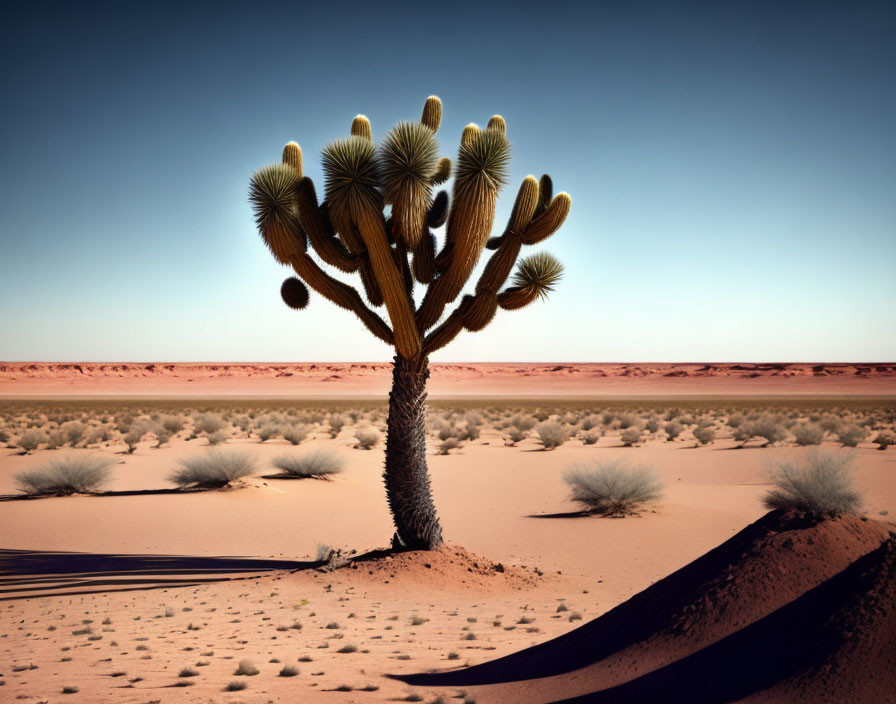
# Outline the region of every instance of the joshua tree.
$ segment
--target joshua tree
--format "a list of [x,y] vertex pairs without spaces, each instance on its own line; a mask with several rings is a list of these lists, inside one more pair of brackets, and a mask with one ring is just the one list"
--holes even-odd
[[[433,188],[447,181],[453,168],[449,158],[439,158],[436,136],[443,108],[437,96],[427,98],[420,122],[401,122],[391,129],[377,149],[373,143],[370,121],[361,114],[353,119],[350,137],[332,142],[323,149],[322,162],[325,175],[325,201],[319,203],[312,180],[302,174],[302,151],[294,141],[285,145],[281,162],[256,171],[251,180],[250,196],[260,234],[278,262],[292,267],[298,276],[284,280],[280,295],[289,307],[302,310],[309,302],[308,286],[337,305],[353,312],[372,334],[395,349],[392,390],[390,394],[384,480],[396,531],[392,546],[398,549],[433,549],[442,543],[441,529],[431,495],[425,448],[426,385],[429,355],[451,342],[462,330],[480,331],[490,323],[498,308],[515,311],[545,296],[561,278],[562,265],[547,253],[538,253],[517,261],[522,246],[542,242],[559,228],[569,212],[570,198],[565,192],[552,197],[552,179],[527,177],[520,187],[506,228],[500,236],[490,238],[498,193],[507,180],[510,149],[503,117],[493,116],[484,131],[472,123],[463,130],[455,169],[452,199],[444,190],[433,196]],[[474,289],[445,317],[445,308],[459,298],[484,249],[493,251]],[[355,288],[332,277],[321,268],[312,252],[325,264],[345,273],[358,273],[366,296],[366,303]],[[445,238],[440,248],[432,231],[445,225]],[[417,306],[414,289],[419,284],[426,290]],[[510,286],[501,291],[516,262],[517,268]],[[374,310],[385,304],[388,322]]]

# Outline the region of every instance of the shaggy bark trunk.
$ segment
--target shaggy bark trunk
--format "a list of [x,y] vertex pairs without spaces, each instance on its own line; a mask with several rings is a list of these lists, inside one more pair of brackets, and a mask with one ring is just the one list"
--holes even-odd
[[392,548],[407,550],[428,550],[436,548],[442,544],[441,528],[432,498],[426,456],[426,382],[429,376],[427,357],[411,361],[396,355],[393,364],[393,386],[390,394],[384,479],[389,503],[396,529]]

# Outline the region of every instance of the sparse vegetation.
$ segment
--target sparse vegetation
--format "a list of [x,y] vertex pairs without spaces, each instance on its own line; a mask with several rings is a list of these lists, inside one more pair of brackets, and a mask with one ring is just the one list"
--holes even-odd
[[645,466],[631,467],[622,460],[613,460],[605,462],[596,462],[590,465],[575,467],[564,475],[564,481],[570,486],[572,493],[571,499],[585,506],[588,512],[610,517],[619,517],[635,513],[646,503],[659,499],[662,495],[662,485],[655,471]]
[[19,491],[32,495],[64,495],[96,492],[109,481],[111,474],[109,468],[115,461],[110,458],[90,453],[85,450],[66,457],[51,461],[41,468],[21,473],[14,477]]
[[536,431],[545,450],[551,450],[564,444],[568,438],[568,430],[557,422],[545,422],[540,424],[536,427]]
[[273,466],[281,470],[282,476],[289,478],[311,478],[322,479],[327,478],[331,475],[344,471],[346,462],[344,458],[335,452],[325,448],[316,448],[300,454],[282,455],[272,459]]
[[182,488],[200,488],[207,489],[224,487],[241,478],[251,475],[255,468],[255,461],[247,453],[233,450],[212,449],[201,455],[179,460],[181,468],[173,472],[168,478],[171,482]]
[[794,509],[817,519],[843,514],[856,514],[862,505],[862,495],[853,487],[853,476],[856,454],[848,452],[835,452],[817,448],[810,451],[805,461],[791,460],[780,460],[775,463],[769,472],[773,487],[764,498],[765,507],[772,509]]
[[792,430],[797,445],[802,446],[820,445],[824,439],[824,431],[819,425],[812,423],[801,423],[794,426]]
[[238,667],[234,674],[238,676],[254,676],[259,674],[259,669],[249,660],[241,660],[238,665]]
[[355,433],[355,437],[357,441],[357,447],[360,449],[369,450],[376,446],[379,442],[381,437],[378,431],[372,428],[365,428],[363,429],[358,429]]

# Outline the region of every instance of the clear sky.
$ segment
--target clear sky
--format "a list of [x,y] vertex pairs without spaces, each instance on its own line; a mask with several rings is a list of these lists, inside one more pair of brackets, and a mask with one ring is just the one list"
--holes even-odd
[[253,170],[278,160],[283,143],[294,138],[304,147],[306,170],[322,190],[319,151],[328,140],[346,135],[354,114],[368,114],[377,140],[398,119],[417,119],[427,94],[443,98],[442,153],[454,157],[463,125],[503,114],[513,146],[512,183],[504,192],[495,226],[502,229],[520,179],[545,172],[574,199],[571,215],[560,232],[542,246],[566,263],[566,276],[549,301],[500,315],[483,333],[464,333],[435,357],[442,361],[894,361],[896,354],[896,11],[890,2],[607,2],[283,3],[45,2],[3,2],[0,21],[2,180],[0,184],[0,360],[202,360],[309,361],[386,360],[393,354],[351,316],[313,293],[308,310],[292,312],[279,300],[279,285],[290,272],[272,260],[253,227],[246,186]]

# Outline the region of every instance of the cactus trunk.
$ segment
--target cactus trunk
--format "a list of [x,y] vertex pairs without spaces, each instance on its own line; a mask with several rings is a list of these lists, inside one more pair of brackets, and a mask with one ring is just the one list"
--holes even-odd
[[423,355],[411,361],[396,355],[393,366],[393,387],[390,394],[384,479],[389,504],[396,529],[392,547],[408,550],[430,550],[442,545],[441,528],[432,498],[426,456],[426,383],[429,376],[428,359]]

